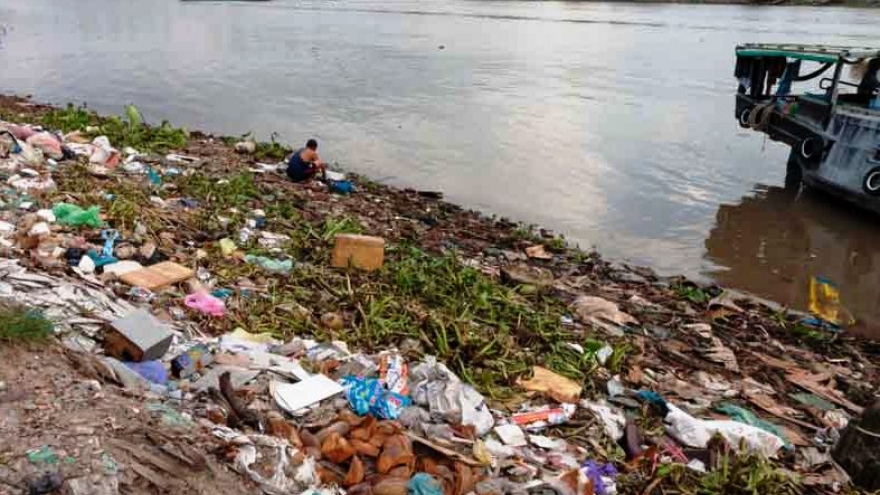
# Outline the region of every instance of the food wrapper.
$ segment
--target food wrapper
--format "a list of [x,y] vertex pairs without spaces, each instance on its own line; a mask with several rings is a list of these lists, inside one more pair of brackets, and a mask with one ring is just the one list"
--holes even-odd
[[352,376],[344,377],[341,383],[345,388],[348,401],[351,408],[359,415],[363,416],[369,414],[382,419],[398,419],[403,409],[411,404],[411,398],[385,389],[380,380],[373,378],[363,378]]
[[402,356],[396,353],[388,353],[382,355],[380,359],[380,379],[387,389],[397,394],[409,396],[408,377],[408,369],[407,364]]

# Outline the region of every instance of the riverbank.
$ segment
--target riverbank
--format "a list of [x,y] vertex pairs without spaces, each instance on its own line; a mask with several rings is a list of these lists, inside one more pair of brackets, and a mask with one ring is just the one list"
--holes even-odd
[[[398,190],[355,176],[356,191],[350,195],[333,194],[322,184],[293,184],[261,164],[274,164],[290,151],[279,143],[260,143],[244,153],[234,150],[241,138],[225,138],[163,126],[145,127],[134,110],[124,118],[104,118],[78,108],[58,109],[10,97],[0,97],[0,120],[39,124],[53,130],[106,136],[116,148],[135,147],[144,166],[135,170],[101,168],[85,157],[37,169],[38,177],[51,175],[56,187],[27,193],[34,210],[62,202],[100,208],[103,221],[121,234],[117,251],[137,251],[150,244],[166,258],[192,269],[204,285],[229,291],[222,319],[181,308],[181,288],[154,294],[146,306],[164,321],[191,321],[201,336],[228,335],[239,327],[252,334],[269,334],[283,342],[309,337],[321,342],[344,341],[351,349],[373,354],[396,346],[412,364],[431,354],[483,394],[495,409],[509,413],[539,397],[524,395],[523,382],[538,364],[580,385],[576,398],[591,402],[607,398],[639,417],[627,429],[637,447],[621,447],[603,433],[602,420],[585,409],[550,431],[577,446],[577,463],[587,459],[615,462],[624,473],[618,478],[619,493],[655,493],[683,486],[703,486],[710,493],[738,493],[748,475],[761,473],[759,493],[822,493],[840,480],[825,458],[836,431],[874,400],[879,348],[872,342],[805,325],[801,315],[712,286],[701,286],[679,277],[658,277],[650,270],[607,262],[597,254],[569,249],[561,238],[505,220],[490,218],[444,202],[432,191]],[[630,390],[648,390],[699,417],[722,417],[723,404],[735,404],[774,424],[795,453],[768,463],[748,454],[733,454],[739,445],[690,449],[680,454],[703,463],[709,474],[687,469],[681,459],[657,470],[667,448],[660,417],[649,414]],[[346,232],[379,236],[386,240],[385,268],[375,273],[332,269],[329,262],[335,236]],[[78,274],[23,235],[5,253],[33,271],[78,281]],[[20,196],[6,198],[5,220],[21,229],[25,220]],[[138,297],[113,278],[99,280],[101,288],[137,304]],[[256,265],[244,255],[265,257],[290,267],[279,271],[272,263]],[[87,240],[100,233],[84,229],[79,234]],[[554,467],[539,462],[541,473],[553,473]],[[718,471],[722,457],[735,468]]]

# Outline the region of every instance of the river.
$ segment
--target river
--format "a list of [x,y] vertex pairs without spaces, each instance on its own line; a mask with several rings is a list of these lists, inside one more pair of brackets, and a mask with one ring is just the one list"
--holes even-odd
[[124,103],[135,103],[150,121],[162,120],[217,133],[271,135],[295,145],[315,136],[325,159],[391,184],[444,191],[449,201],[554,229],[582,247],[595,247],[607,257],[722,283],[804,309],[809,277],[819,274],[839,284],[844,304],[864,322],[880,321],[880,236],[876,219],[808,193],[793,199],[781,192],[787,148],[738,127],[733,117],[733,48],[739,42],[787,42],[880,45],[880,10],[841,8],[445,0],[351,0],[244,2],[181,2],[177,0],[4,0],[0,6],[0,92],[34,95],[40,102],[84,102],[102,112],[121,113]]

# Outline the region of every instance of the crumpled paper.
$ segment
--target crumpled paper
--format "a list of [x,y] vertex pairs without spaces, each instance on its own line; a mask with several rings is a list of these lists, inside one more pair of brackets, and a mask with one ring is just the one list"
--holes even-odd
[[[229,428],[217,425],[212,431],[215,436],[238,446],[238,451],[234,461],[234,466],[236,470],[248,475],[251,479],[259,485],[263,492],[269,495],[288,495],[292,493],[299,493],[307,488],[316,486],[320,483],[315,460],[309,457],[298,467],[292,479],[284,472],[290,462],[288,448],[292,453],[296,453],[296,449],[283,439],[265,435],[246,435]],[[250,467],[255,463],[261,450],[266,448],[275,450],[277,457],[271,476],[264,476]]]
[[442,363],[438,363],[434,356],[426,356],[425,361],[410,370],[411,396],[416,404],[426,407],[431,411],[432,415],[439,417],[452,424],[474,425],[477,435],[481,436],[489,432],[494,425],[494,418],[485,403],[483,396],[470,386],[464,383]]

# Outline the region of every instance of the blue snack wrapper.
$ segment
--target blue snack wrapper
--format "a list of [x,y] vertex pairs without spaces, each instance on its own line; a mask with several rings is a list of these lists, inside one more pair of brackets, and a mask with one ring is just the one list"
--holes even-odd
[[346,376],[341,383],[346,389],[346,395],[350,406],[356,414],[363,416],[369,414],[381,419],[397,419],[404,408],[411,405],[411,398],[386,390],[377,378],[362,378],[354,376]]

